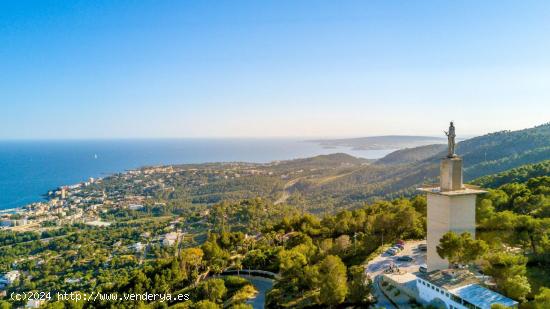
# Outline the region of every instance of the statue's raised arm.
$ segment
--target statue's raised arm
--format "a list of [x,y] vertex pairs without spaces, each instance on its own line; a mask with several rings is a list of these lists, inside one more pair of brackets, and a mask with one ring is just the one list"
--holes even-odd
[[453,123],[451,120],[450,124],[449,129],[448,131],[444,131],[445,134],[448,138],[448,153],[447,157],[452,158],[456,156],[455,151],[455,139],[456,135],[455,132],[455,128]]

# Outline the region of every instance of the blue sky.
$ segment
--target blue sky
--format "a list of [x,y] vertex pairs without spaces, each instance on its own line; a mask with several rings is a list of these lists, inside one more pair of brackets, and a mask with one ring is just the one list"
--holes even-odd
[[387,134],[440,134],[450,120],[455,120],[458,134],[471,135],[506,129],[519,129],[550,121],[550,2],[545,1],[22,1],[0,1],[0,139],[41,138],[198,137],[277,136],[361,136]]

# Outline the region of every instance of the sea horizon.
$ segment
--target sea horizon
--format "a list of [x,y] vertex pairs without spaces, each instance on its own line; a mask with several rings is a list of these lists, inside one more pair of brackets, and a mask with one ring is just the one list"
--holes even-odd
[[396,149],[359,150],[348,147],[327,148],[317,143],[298,138],[164,138],[155,139],[143,138],[139,139],[89,139],[71,140],[65,139],[53,140],[0,140],[0,211],[4,212],[16,210],[34,202],[45,201],[47,192],[63,186],[83,182],[91,178],[103,178],[113,174],[146,166],[159,165],[211,163],[216,162],[234,162],[267,163],[280,160],[289,160],[342,152],[356,157],[375,159],[382,157]]

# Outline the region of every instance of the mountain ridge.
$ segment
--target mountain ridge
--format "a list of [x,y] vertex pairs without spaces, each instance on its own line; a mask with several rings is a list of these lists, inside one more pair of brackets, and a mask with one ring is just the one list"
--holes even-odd
[[[445,150],[434,146],[421,160],[413,160],[407,159],[412,153],[417,152],[418,148],[405,149],[393,152],[371,164],[366,168],[356,170],[347,175],[322,184],[318,186],[302,181],[302,194],[310,199],[312,204],[321,201],[323,196],[335,200],[335,207],[346,207],[381,198],[395,198],[401,196],[409,196],[415,193],[416,188],[426,182],[433,183],[438,181],[439,169],[439,162],[445,155]],[[550,123],[515,131],[503,131],[492,133],[462,141],[457,144],[457,154],[463,158],[464,164],[464,178],[466,182],[485,175],[497,173],[526,164],[535,163],[545,160],[550,159]],[[384,164],[388,161],[399,164]]]
[[331,139],[321,139],[309,140],[307,141],[317,143],[326,148],[349,147],[356,150],[370,150],[393,149],[397,149],[408,148],[440,143],[441,144],[446,143],[446,138],[429,136],[401,135],[384,135],[380,136],[361,137],[353,138]]

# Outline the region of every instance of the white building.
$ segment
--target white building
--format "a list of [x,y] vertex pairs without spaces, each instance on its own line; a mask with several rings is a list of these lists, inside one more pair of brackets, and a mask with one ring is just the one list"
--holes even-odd
[[134,210],[140,210],[144,208],[144,206],[140,204],[130,204],[128,207],[128,209],[136,211]]
[[[101,221],[100,217],[99,219],[98,217],[97,219],[85,222],[86,225],[97,227],[107,227],[111,225],[112,224],[111,222]],[[81,215],[80,216],[81,218]]]
[[140,242],[138,242],[136,243],[131,246],[134,251],[139,252],[144,251],[142,250],[146,247]]
[[61,198],[62,199],[66,199],[67,195],[67,187],[62,187],[60,192]]
[[452,309],[490,309],[493,304],[501,304],[514,309],[518,306],[518,302],[504,296],[480,285],[479,280],[466,270],[446,270],[422,274],[420,272],[417,279],[417,286],[419,298],[426,303],[435,305],[442,304],[447,308]]
[[[390,284],[411,298],[424,305],[431,305],[438,308],[455,309],[490,309],[493,304],[501,304],[511,308],[517,308],[518,302],[511,299],[482,286],[480,280],[467,270],[444,270],[427,273],[416,273],[384,274],[381,279]],[[400,305],[407,306],[407,304],[397,304]]]
[[18,279],[20,275],[19,271],[15,270],[5,273],[3,276],[0,277],[0,285],[5,285],[7,286],[12,284]]
[[31,299],[29,300],[28,300],[25,306],[25,308],[39,308],[43,304],[46,302],[43,300],[35,299]]
[[79,283],[81,282],[81,278],[65,278],[64,282],[66,283],[73,284]]
[[12,226],[24,226],[28,224],[29,224],[28,218],[27,217],[23,217],[25,218],[17,219],[12,220]]
[[176,242],[178,239],[180,235],[180,233],[175,232],[171,232],[162,236],[162,244],[165,246],[173,246]]

